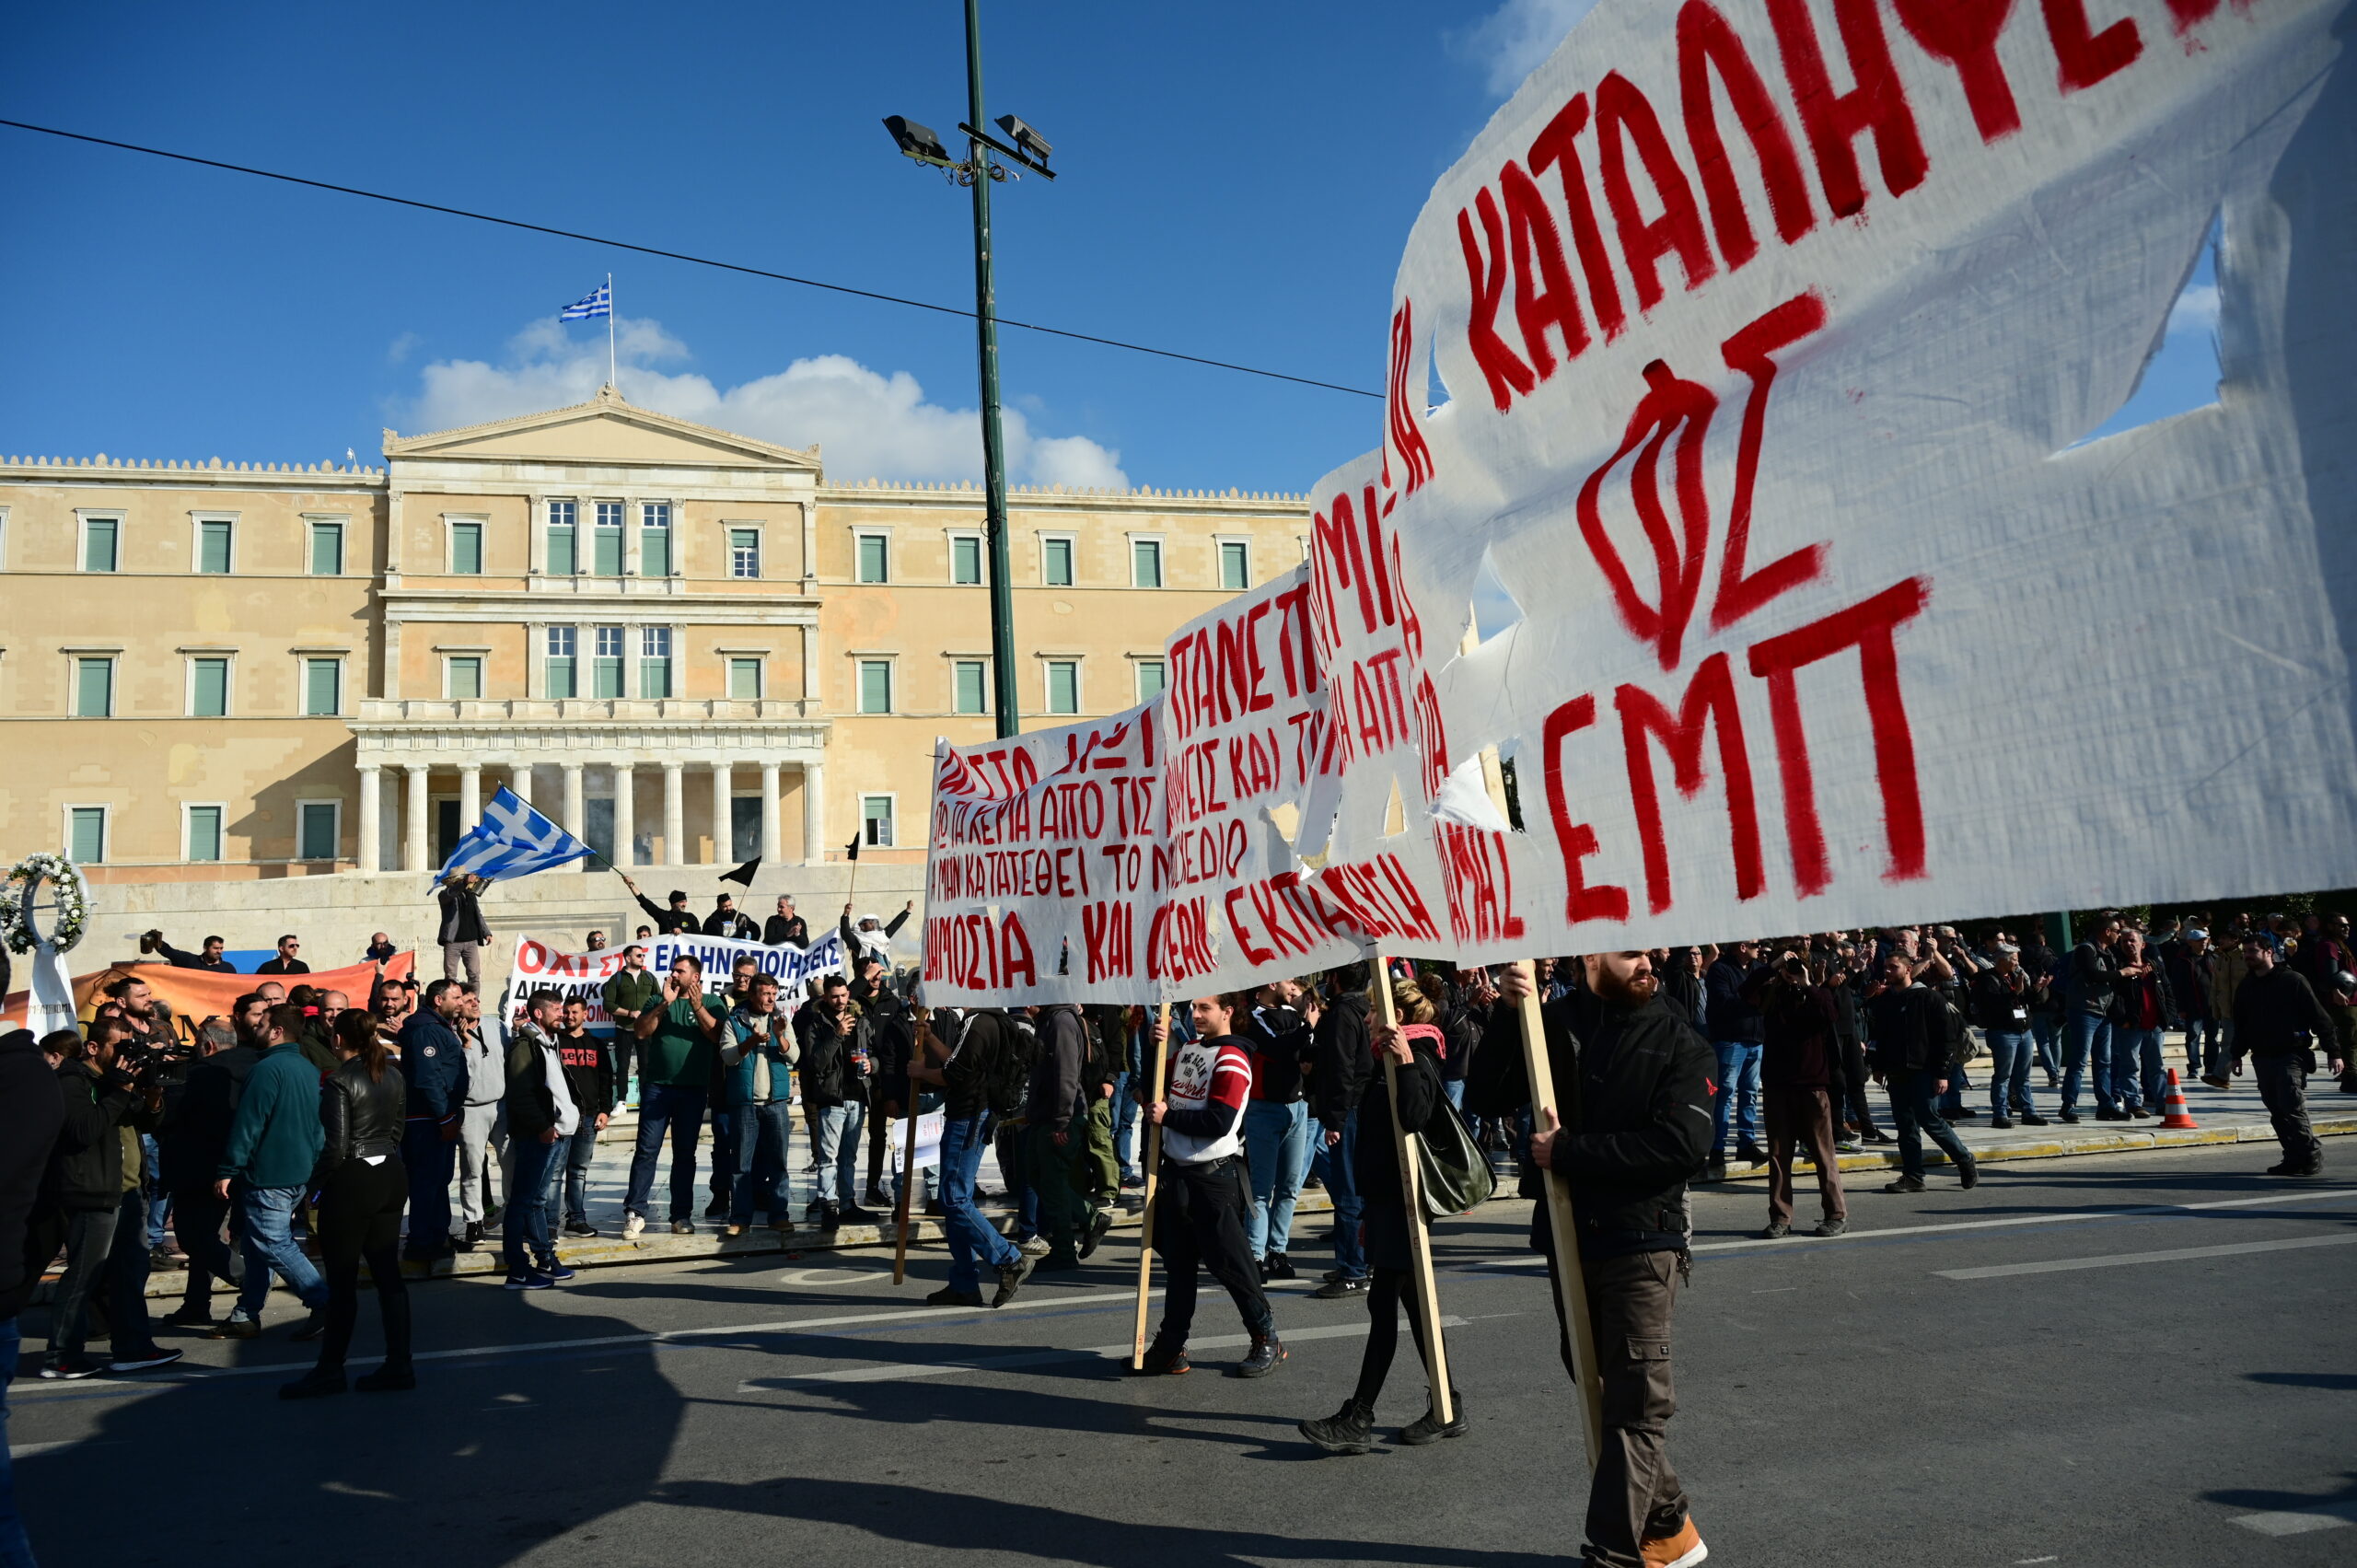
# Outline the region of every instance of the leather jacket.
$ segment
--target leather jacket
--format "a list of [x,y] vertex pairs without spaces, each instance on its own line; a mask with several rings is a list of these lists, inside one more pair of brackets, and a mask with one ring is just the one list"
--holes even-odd
[[356,1057],[343,1063],[323,1079],[319,1095],[325,1138],[314,1173],[314,1189],[343,1166],[357,1160],[398,1154],[406,1114],[407,1083],[393,1063],[387,1062],[381,1076],[372,1080],[364,1063]]

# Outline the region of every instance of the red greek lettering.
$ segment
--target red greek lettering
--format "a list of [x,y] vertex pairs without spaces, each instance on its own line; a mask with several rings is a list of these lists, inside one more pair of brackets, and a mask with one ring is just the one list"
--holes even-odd
[[1995,47],[2012,9],[2013,0],[1893,0],[1903,28],[1927,52],[1956,68],[1976,124],[1984,143],[1991,143],[2018,130],[2021,122],[2018,108]]
[[1834,0],[1836,22],[1856,85],[1846,94],[1834,91],[1807,0],[1766,0],[1804,133],[1809,141],[1829,209],[1837,218],[1855,215],[1866,203],[1853,141],[1861,133],[1872,132],[1886,188],[1896,198],[1922,184],[1929,167],[1902,81],[1890,56],[1876,0]]
[[1815,226],[1815,215],[1792,136],[1738,35],[1716,7],[1702,0],[1689,0],[1679,12],[1677,26],[1682,113],[1718,245],[1730,271],[1739,270],[1757,253],[1758,246],[1715,116],[1710,81],[1714,73],[1756,154],[1778,236],[1789,246]]
[[2060,89],[2066,94],[2094,87],[2138,59],[2143,50],[2140,33],[2132,18],[2122,17],[2098,32],[2094,32],[2086,12],[2085,0],[2042,0],[2045,21],[2058,58]]
[[1537,385],[1529,367],[1509,349],[1496,331],[1497,315],[1504,297],[1508,267],[1505,238],[1495,199],[1486,186],[1480,191],[1475,203],[1487,241],[1487,261],[1474,235],[1470,216],[1461,208],[1457,215],[1457,227],[1471,291],[1471,302],[1467,330],[1468,347],[1483,374],[1497,411],[1506,412],[1515,395],[1527,393]]
[[1702,784],[1705,726],[1715,726],[1730,823],[1730,845],[1738,900],[1756,898],[1763,889],[1764,878],[1752,782],[1728,656],[1715,653],[1697,668],[1675,718],[1659,701],[1637,686],[1624,684],[1616,691],[1615,706],[1620,717],[1630,787],[1637,819],[1650,912],[1658,914],[1671,907],[1673,897],[1666,840],[1649,738],[1660,741],[1672,764],[1674,784],[1682,796],[1691,797]]
[[[1689,292],[1717,272],[1689,184],[1651,105],[1642,91],[1616,71],[1608,74],[1596,89],[1596,114],[1600,178],[1609,210],[1613,215],[1624,261],[1631,275],[1641,310],[1649,311],[1664,297],[1657,265],[1671,253],[1678,257]],[[1627,151],[1633,146],[1663,211],[1648,222],[1628,176]]]
[[1574,251],[1579,256],[1596,323],[1609,343],[1625,329],[1625,316],[1618,284],[1586,185],[1584,167],[1576,139],[1586,126],[1590,109],[1585,94],[1575,95],[1536,136],[1526,153],[1532,174],[1542,174],[1550,167],[1557,168],[1573,234]]
[[1566,879],[1565,919],[1573,924],[1591,920],[1623,921],[1629,914],[1629,900],[1626,889],[1608,884],[1588,885],[1585,880],[1584,862],[1599,852],[1598,839],[1591,824],[1573,822],[1562,773],[1562,748],[1571,736],[1594,725],[1596,708],[1593,695],[1583,695],[1558,706],[1547,716],[1542,734],[1543,773],[1548,803]]

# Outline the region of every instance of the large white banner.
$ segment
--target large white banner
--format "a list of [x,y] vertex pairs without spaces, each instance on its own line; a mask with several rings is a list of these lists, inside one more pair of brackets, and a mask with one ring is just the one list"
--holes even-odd
[[[729,989],[737,958],[749,955],[761,971],[780,981],[779,1009],[791,1016],[807,998],[807,981],[819,975],[847,971],[841,931],[831,930],[806,948],[689,934],[648,938],[634,945],[647,949],[647,969],[660,982],[679,956],[690,956],[700,961],[707,998],[723,998]],[[623,947],[569,953],[529,935],[520,935],[496,1014],[504,1028],[511,1029],[521,1020],[531,993],[545,988],[586,1004],[591,1032],[610,1037],[614,1029],[602,1000],[602,986],[623,968]]]
[[[1388,530],[1421,614],[1450,759],[1504,752],[1527,831],[1500,837],[1513,903],[1458,947],[1469,958],[1650,945],[1868,923],[2344,885],[2357,866],[2348,639],[2357,613],[2346,455],[2352,451],[2349,264],[2357,254],[2357,105],[2334,38],[2338,0],[2048,0],[2040,6],[1912,0],[1607,0],[1518,91],[1436,187],[1412,231],[1395,290],[1391,399],[1382,449],[1320,482],[1318,551]],[[2213,226],[2219,226],[2220,401],[2155,425],[2087,441],[2133,390]],[[1512,596],[1520,621],[1454,659],[1478,585]],[[1386,842],[1364,799],[1345,799],[1332,853],[1366,860]],[[1344,611],[1337,689],[1368,619]],[[1449,398],[1424,412],[1428,364]],[[1354,770],[1352,797],[1388,787]]]
[[[1140,961],[1115,973],[1073,963],[1080,893],[1035,875],[1020,891],[1044,996],[1085,972],[1072,1000],[1179,995],[1338,960],[1365,942],[1477,960],[1919,919],[2258,893],[2357,882],[2357,774],[2348,647],[2357,617],[2348,267],[2357,253],[2357,106],[2334,39],[2343,0],[1605,0],[1524,85],[1436,187],[1411,232],[1395,287],[1382,446],[1319,482],[1309,563],[1187,628],[1170,645],[1155,815],[1109,828],[1156,873],[1133,889]],[[2217,238],[2218,401],[2157,424],[2091,440],[2132,393],[2212,235]],[[970,999],[1026,993],[1029,970],[962,966]],[[1034,752],[1029,789],[1093,745],[1084,726]]]

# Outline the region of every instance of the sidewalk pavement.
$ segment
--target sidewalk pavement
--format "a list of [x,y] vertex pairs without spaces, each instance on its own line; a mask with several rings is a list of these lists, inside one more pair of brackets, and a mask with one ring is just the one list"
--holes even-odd
[[[576,1267],[762,1254],[799,1255],[893,1245],[892,1217],[823,1233],[805,1213],[815,1188],[799,1124],[790,1152],[789,1211],[795,1228],[783,1233],[760,1223],[738,1237],[722,1235],[724,1222],[702,1216],[709,1199],[709,1128],[700,1147],[694,1234],[675,1237],[668,1229],[668,1147],[657,1167],[654,1208],[646,1231],[633,1239],[622,1237],[622,1206],[635,1132],[634,1118],[625,1111],[601,1135],[586,1191],[588,1219],[601,1233],[596,1237],[560,1237],[560,1258]],[[1954,1123],[1980,1162],[2023,1160],[2218,1144],[2252,1143],[2255,1170],[2275,1162],[2274,1133],[2249,1074],[2220,1091],[2195,1080],[2184,1089],[2199,1130],[2164,1130],[2155,1118],[2126,1123],[2094,1121],[2092,1103],[2082,1103],[2079,1125],[2059,1122],[2059,1098],[2034,1071],[2032,1098],[2049,1126],[1999,1131],[1989,1128],[1984,1062],[1965,1098],[1981,1116]],[[2310,1112],[2319,1137],[2357,1133],[2357,1096],[2341,1096],[2332,1079],[2320,1075],[2311,1080]],[[436,1262],[434,1276],[501,1276],[505,1271],[495,1231],[481,1249]],[[1839,1159],[1843,1173],[1892,1171],[1900,1164],[1895,1145],[1875,1144]],[[1309,1251],[1318,1217],[1332,1211],[1324,1191],[1312,1189],[1300,1195],[1295,1248]],[[911,1215],[910,1250],[946,1245],[938,1220]],[[178,1268],[152,1272],[146,1295],[166,1299],[180,1295],[185,1275]],[[986,1153],[978,1189],[999,1194],[1004,1191],[993,1151]],[[981,1212],[1004,1232],[1012,1232],[1014,1214],[1001,1202],[984,1202]],[[1766,1181],[1767,1167],[1731,1165],[1730,1182]],[[1123,1208],[1115,1212],[1116,1232],[1136,1228],[1139,1215]],[[1891,1131],[1887,1101],[1875,1105],[1877,1124]],[[1926,1147],[1928,1167],[1948,1163],[1935,1147]],[[1501,1195],[1513,1192],[1511,1169],[1499,1178]]]

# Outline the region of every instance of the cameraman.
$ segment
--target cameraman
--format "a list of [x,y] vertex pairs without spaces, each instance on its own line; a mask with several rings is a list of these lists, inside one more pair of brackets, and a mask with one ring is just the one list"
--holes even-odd
[[102,1277],[115,1273],[112,1256],[122,1214],[131,1214],[131,1250],[137,1256],[137,1290],[118,1290],[110,1319],[115,1352],[112,1364],[127,1371],[178,1360],[153,1346],[144,1304],[146,1255],[136,1183],[127,1192],[123,1178],[124,1129],[151,1127],[160,1094],[142,1085],[139,1074],[117,1054],[127,1032],[120,1019],[95,1020],[87,1045],[70,1030],[56,1032],[41,1043],[64,1057],[56,1071],[65,1114],[43,1184],[45,1202],[33,1228],[31,1254],[47,1259],[63,1244],[68,1260],[53,1298],[52,1332],[41,1376],[47,1379],[77,1379],[109,1369],[84,1354],[90,1301]]
[[2018,948],[2002,941],[1996,947],[1994,964],[1973,981],[1971,1015],[1984,1031],[1991,1055],[1991,1129],[2012,1128],[2012,1113],[2018,1109],[2023,1125],[2044,1126],[2047,1121],[2036,1113],[2028,1078],[2034,1049],[2031,1021],[2035,1001],[2030,976],[2020,967]]
[[204,937],[199,953],[192,954],[173,947],[166,940],[161,929],[152,929],[140,935],[140,951],[144,954],[151,952],[162,955],[170,967],[226,973],[238,972],[224,958],[226,940],[215,934]]

